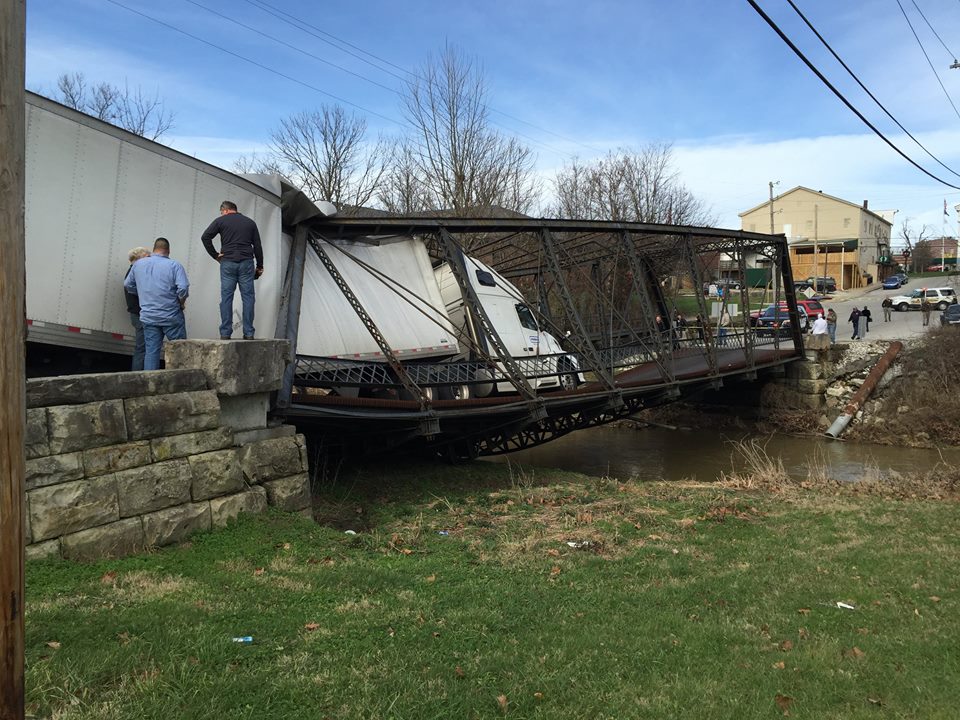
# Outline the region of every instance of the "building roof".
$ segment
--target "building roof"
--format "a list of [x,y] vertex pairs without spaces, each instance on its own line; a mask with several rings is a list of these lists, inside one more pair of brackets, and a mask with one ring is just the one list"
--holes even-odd
[[[797,191],[805,191],[844,204],[857,208],[863,212],[867,213],[884,223],[892,227],[892,223],[877,213],[866,208],[861,205],[818,191],[813,190],[804,186],[797,186],[773,198],[773,203]],[[743,212],[739,213],[738,217],[742,217],[770,204],[771,200],[767,200]]]

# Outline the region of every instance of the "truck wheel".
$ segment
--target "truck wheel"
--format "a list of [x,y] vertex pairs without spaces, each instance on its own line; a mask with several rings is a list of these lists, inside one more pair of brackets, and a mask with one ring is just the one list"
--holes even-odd
[[907,310],[908,308],[908,304],[903,302],[900,302],[896,307],[897,311],[903,312]]
[[560,390],[565,391],[575,390],[579,382],[577,373],[573,368],[568,361],[566,362],[559,362],[557,368],[559,372],[558,378],[559,380]]
[[462,384],[451,386],[440,386],[438,396],[440,400],[466,400],[471,398],[471,390],[470,385]]
[[937,309],[942,312],[946,310],[947,306],[947,302],[942,301],[937,305]]

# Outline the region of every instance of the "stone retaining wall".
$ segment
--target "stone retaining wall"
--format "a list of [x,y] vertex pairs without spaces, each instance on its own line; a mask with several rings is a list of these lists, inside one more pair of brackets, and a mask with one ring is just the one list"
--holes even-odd
[[[272,341],[237,343],[206,341],[220,347],[204,347],[192,355],[187,346],[178,351],[209,363],[219,353],[233,357],[226,365],[229,375],[243,375],[244,359],[253,360],[255,380],[239,384],[232,376],[227,387],[219,387],[215,370],[200,368],[35,379],[27,383],[26,474],[26,540],[28,558],[51,557],[87,559],[128,554],[181,541],[192,532],[222,526],[241,512],[261,512],[269,505],[290,512],[309,512],[310,498],[305,441],[291,426],[268,427],[263,399],[276,384],[283,367],[285,344]],[[280,372],[262,371],[271,355]],[[222,400],[232,407],[228,418],[221,410]]]

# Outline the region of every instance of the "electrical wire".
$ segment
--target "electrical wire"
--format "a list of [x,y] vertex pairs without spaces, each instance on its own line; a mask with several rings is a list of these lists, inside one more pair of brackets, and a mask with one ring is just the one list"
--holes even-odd
[[[249,4],[290,25],[378,69],[404,81],[423,79],[420,75],[346,41],[268,3],[263,0],[243,0]],[[542,127],[493,107],[489,107],[492,112],[535,129],[569,143],[575,144],[596,153],[597,148]],[[383,68],[351,51],[339,47],[328,37],[393,68],[405,73],[408,77],[403,77],[387,69]],[[561,151],[515,130],[511,131],[555,153],[573,157],[573,153]],[[511,129],[500,124],[496,123],[505,129]]]
[[906,13],[900,0],[896,1],[908,25],[931,69],[955,113],[960,119],[960,113],[946,89],[941,79],[928,55],[907,14]]
[[364,107],[275,69],[239,54],[152,16],[130,7],[117,0],[106,0],[110,3],[176,32],[259,68],[309,89],[324,95],[369,114],[398,125],[405,124],[400,121]]
[[839,56],[792,0],[787,0],[788,3],[819,40],[848,73],[867,94],[895,124],[929,156],[942,167],[954,175],[960,177],[958,173],[946,165],[932,153],[902,124],[892,114]]
[[914,6],[931,31],[941,44],[949,55],[956,61],[957,55],[948,48],[943,40],[920,8],[915,0],[911,0]]
[[813,64],[754,0],[746,0],[751,6],[781,39],[834,94],[837,98],[883,141],[899,155],[916,168],[929,177],[953,189],[960,190],[960,186],[951,184],[935,175],[923,167],[905,153],[890,140],[858,110],[851,103]]
[[[379,66],[355,53],[341,47],[337,43],[344,45],[395,69],[409,76],[415,75],[404,68],[348,42],[276,7],[263,0],[243,0],[249,4],[285,22],[342,51],[377,69],[392,75],[397,79],[406,80],[407,78]],[[284,20],[280,15],[286,16],[290,20]]]
[[370,78],[328,60],[274,36],[268,34],[263,31],[241,22],[201,3],[196,0],[183,0],[220,18],[261,36],[281,45],[334,68],[393,93],[399,95],[399,91]]

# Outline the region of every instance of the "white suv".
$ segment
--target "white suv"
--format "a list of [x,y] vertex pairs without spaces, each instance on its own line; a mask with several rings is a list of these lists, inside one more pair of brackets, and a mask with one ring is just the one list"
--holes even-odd
[[893,308],[899,311],[905,311],[909,309],[921,309],[922,302],[926,302],[940,311],[945,310],[949,305],[958,303],[958,299],[954,289],[950,287],[914,289],[910,295],[895,296],[890,298]]

